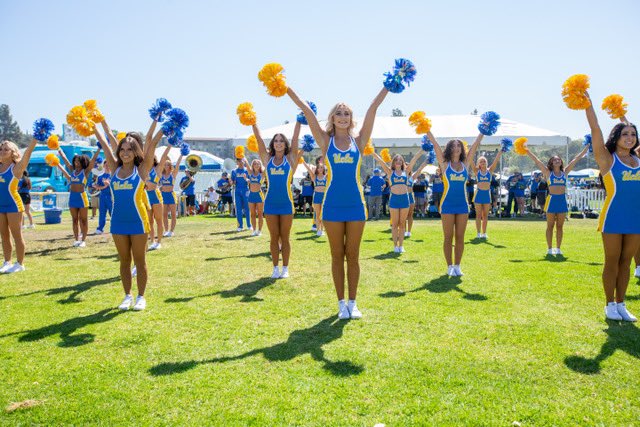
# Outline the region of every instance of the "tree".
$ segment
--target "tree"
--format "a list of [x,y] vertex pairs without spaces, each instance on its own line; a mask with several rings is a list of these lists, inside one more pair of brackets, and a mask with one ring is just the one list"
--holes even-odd
[[400,108],[394,108],[392,111],[392,117],[404,117],[404,115]]
[[10,110],[8,105],[2,104],[0,107],[0,141],[9,140],[14,142],[17,144],[21,144],[24,137],[16,121],[14,121],[11,115]]

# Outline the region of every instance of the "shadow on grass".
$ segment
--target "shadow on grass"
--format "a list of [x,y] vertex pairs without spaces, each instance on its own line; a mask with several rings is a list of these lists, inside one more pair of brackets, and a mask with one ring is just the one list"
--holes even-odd
[[60,347],[77,347],[91,343],[95,340],[95,335],[90,333],[78,334],[74,334],[77,330],[89,325],[110,321],[123,312],[110,308],[87,316],[79,316],[59,323],[28,331],[12,333],[0,336],[0,338],[13,335],[18,335],[22,334],[18,340],[20,342],[31,342],[38,341],[47,337],[55,335],[59,335],[61,340],[57,345]]
[[115,277],[103,279],[99,279],[88,281],[75,285],[43,290],[34,291],[10,296],[0,296],[0,300],[11,298],[23,297],[42,293],[48,296],[57,295],[69,292],[72,293],[66,298],[56,301],[61,304],[76,303],[82,302],[78,298],[79,295],[88,290],[94,287],[116,282],[120,280],[120,276],[115,276]]
[[255,302],[264,301],[260,298],[256,297],[256,294],[263,289],[275,283],[279,279],[267,278],[263,278],[250,282],[244,283],[231,290],[216,291],[216,292],[189,297],[175,298],[169,298],[164,301],[168,303],[182,303],[191,301],[198,298],[204,298],[219,295],[223,298],[228,298],[241,297],[240,302]]
[[230,237],[225,240],[229,241],[242,240],[248,239],[253,236],[250,235],[252,234],[243,234],[238,236],[232,237]]
[[569,356],[565,358],[564,363],[570,369],[576,372],[583,374],[591,375],[600,373],[601,369],[601,363],[614,354],[616,350],[621,350],[634,357],[640,359],[640,330],[632,323],[607,320],[608,328],[604,330],[607,334],[607,340],[602,346],[598,355],[593,358],[587,358],[580,356]]
[[489,298],[481,294],[468,293],[459,287],[462,282],[461,277],[450,277],[446,275],[442,275],[424,284],[422,287],[414,289],[408,292],[417,292],[425,290],[434,293],[445,293],[454,291],[463,294],[463,298],[474,301],[485,301]]
[[466,242],[466,243],[474,245],[480,245],[482,244],[491,246],[495,248],[500,249],[507,248],[505,247],[507,246],[494,244],[487,240],[488,239],[481,238],[483,239],[479,238],[476,237],[471,240]]
[[234,230],[227,230],[229,231],[225,231],[211,232],[210,235],[220,235],[235,234],[238,232]]
[[273,362],[283,362],[290,361],[299,356],[308,354],[316,361],[323,363],[322,368],[335,376],[346,377],[359,374],[364,371],[364,367],[347,360],[339,361],[332,361],[326,358],[322,347],[342,337],[344,328],[349,321],[340,320],[334,315],[321,321],[310,328],[293,331],[289,336],[286,342],[279,343],[269,347],[265,347],[249,351],[240,355],[223,357],[204,360],[195,360],[180,362],[170,362],[158,364],[149,370],[150,374],[154,376],[159,376],[183,373],[200,365],[223,363],[231,361],[240,360],[256,355],[261,355],[266,359]]
[[61,246],[57,247],[49,248],[37,251],[26,252],[26,254],[24,255],[31,256],[35,256],[33,255],[42,256],[47,256],[54,253],[61,251],[62,251],[74,248],[71,246]]
[[565,262],[581,264],[592,266],[602,266],[602,263],[594,262],[584,262],[571,260],[563,255],[546,255],[542,258],[525,260],[519,259],[510,259],[509,262],[516,263],[546,262],[557,263]]
[[269,258],[269,260],[271,256],[270,252],[263,252],[259,253],[256,253],[244,255],[233,256],[217,257],[212,257],[204,259],[207,261],[218,261],[227,259],[238,258],[255,258],[262,257]]
[[393,252],[388,252],[371,257],[371,259],[382,260],[393,259],[397,259],[402,255],[401,253]]

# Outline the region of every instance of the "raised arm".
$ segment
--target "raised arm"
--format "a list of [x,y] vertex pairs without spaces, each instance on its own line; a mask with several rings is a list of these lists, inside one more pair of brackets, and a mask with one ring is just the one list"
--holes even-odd
[[481,132],[472,145],[467,156],[467,166],[468,168],[471,164],[475,164],[474,160],[478,147],[479,147],[484,136]]
[[299,137],[301,125],[297,120],[294,127],[294,131],[291,142],[289,156],[289,160],[290,164],[297,166],[301,154],[298,149],[299,145]]
[[63,162],[70,172],[71,171],[73,170],[73,167],[69,161],[61,148],[59,148],[58,151],[59,154],[61,159],[63,160]]
[[270,156],[264,141],[261,135],[259,128],[255,124],[251,127],[256,138],[258,147],[258,153],[260,158],[265,166],[267,165]]
[[155,169],[156,171],[156,175],[160,176],[164,167],[164,165],[169,156],[169,153],[171,149],[171,145],[167,145],[160,159],[158,164]]
[[70,175],[64,167],[60,164],[57,165],[57,166],[62,173],[69,182],[71,182],[71,177]]
[[104,131],[109,142],[112,146],[114,148],[118,146],[118,141],[111,130],[105,119],[101,123]]
[[374,151],[372,155],[374,158],[379,164],[382,167],[386,174],[390,176],[392,172],[391,168],[384,161],[380,156],[379,154]]
[[[613,160],[611,153],[606,149],[603,135],[592,103],[585,111],[587,119],[591,132],[594,157],[600,169],[602,175],[606,174],[611,168]],[[588,93],[585,94],[589,97]]]
[[426,166],[426,162],[422,163],[420,163],[418,169],[417,167],[413,173],[412,172],[411,178],[415,181],[420,174],[422,173],[422,169]]
[[111,145],[107,141],[104,136],[100,133],[97,127],[94,131],[94,134],[100,142],[105,155],[105,158],[110,170],[114,175],[117,168],[117,160],[114,153]]
[[315,172],[309,164],[302,158],[303,159],[302,163],[307,170],[311,176],[315,176]]
[[544,174],[547,179],[549,178],[551,172],[544,163],[537,158],[531,151],[527,149],[527,155],[533,160],[536,165]]
[[180,156],[178,158],[173,171],[172,170],[172,174],[174,179],[175,180],[180,169],[180,166],[183,156],[181,153]]
[[585,146],[581,152],[573,159],[570,162],[566,167],[565,169],[565,173],[567,174],[572,171],[575,166],[577,163],[579,161],[587,154],[589,147]]
[[378,107],[380,106],[389,92],[386,88],[383,87],[374,99],[372,103],[368,109],[363,122],[359,135],[356,139],[357,144],[360,151],[364,150],[364,147],[369,140],[371,136],[373,128]]
[[412,172],[416,162],[422,156],[423,152],[422,150],[418,150],[413,157],[407,167],[406,171],[407,175],[410,175]]
[[[162,129],[151,138],[147,138],[147,141],[144,145],[143,150],[143,160],[142,167],[147,174],[153,167],[153,163],[155,156],[155,151],[157,146],[163,135]],[[150,131],[150,133],[155,126],[152,124]]]
[[499,163],[500,158],[501,158],[503,153],[501,149],[500,149],[494,160],[489,168],[488,169],[492,174]]
[[87,174],[94,168],[96,160],[100,153],[101,149],[97,149],[96,151],[90,160],[90,161],[86,169],[85,168],[85,173]]
[[32,139],[31,141],[23,153],[21,159],[14,167],[13,172],[15,177],[21,179],[23,174],[27,167],[31,157],[32,153],[35,148],[37,143],[37,139]]
[[328,147],[330,137],[321,127],[313,111],[306,102],[303,102],[293,90],[291,87],[288,86],[287,93],[292,100],[302,111],[306,118],[312,133],[320,149],[325,153]]
[[429,139],[432,143],[434,147],[434,151],[436,155],[436,159],[438,163],[439,167],[440,166],[444,165],[444,156],[442,150],[437,141],[436,137],[429,131],[427,135]]

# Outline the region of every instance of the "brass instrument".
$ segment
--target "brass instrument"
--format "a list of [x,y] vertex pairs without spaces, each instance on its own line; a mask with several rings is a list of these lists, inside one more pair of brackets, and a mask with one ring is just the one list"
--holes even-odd
[[[186,169],[190,171],[192,177],[200,170],[203,164],[203,161],[201,157],[195,154],[191,154],[186,157],[185,162]],[[184,191],[191,183],[191,180],[184,180],[179,185],[180,189]]]

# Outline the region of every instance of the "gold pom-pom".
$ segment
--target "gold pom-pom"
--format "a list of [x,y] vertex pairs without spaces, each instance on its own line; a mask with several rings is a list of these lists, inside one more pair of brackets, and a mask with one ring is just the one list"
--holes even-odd
[[45,156],[45,161],[49,166],[54,167],[58,166],[60,162],[59,158],[53,153],[50,153]]
[[624,98],[618,94],[613,94],[608,96],[603,100],[601,108],[608,113],[612,119],[618,119],[627,115],[627,108],[628,104],[624,102]]
[[237,159],[241,159],[245,157],[244,147],[242,146],[236,146],[234,152],[236,160]]
[[463,148],[465,153],[468,153],[469,152],[469,148],[468,144],[466,140],[462,140],[462,142]]
[[375,149],[374,147],[371,139],[369,139],[364,148],[363,153],[366,156],[372,155],[374,153]]
[[390,156],[389,149],[387,148],[385,148],[380,151],[380,156],[385,163],[389,163],[392,159],[391,154]]
[[118,132],[116,138],[116,139],[118,142],[118,143],[124,139],[126,137],[127,133],[125,132]]
[[426,117],[426,113],[422,111],[416,111],[410,115],[409,120],[410,125],[416,128],[416,134],[424,134],[428,133],[431,129],[431,120]]
[[[298,164],[302,164],[304,163],[304,159],[302,155],[300,155],[300,156],[298,160]],[[300,150],[299,153],[300,154],[301,154],[301,152]]]
[[90,119],[87,111],[84,105],[79,106],[75,106],[71,109],[67,115],[66,119],[68,124],[80,135],[84,137],[92,136],[95,127],[94,123]]
[[80,124],[75,127],[76,132],[80,135],[84,137],[88,137],[93,135],[95,128],[95,127],[92,121],[87,120],[87,121]]
[[247,139],[247,148],[249,151],[257,153],[259,150],[258,143],[256,138],[255,135],[250,135]]
[[97,100],[88,100],[84,102],[84,106],[87,112],[89,119],[95,123],[101,123],[104,119],[104,115],[100,111],[97,106]]
[[253,110],[253,106],[250,102],[241,103],[238,107],[236,111],[239,117],[240,122],[244,125],[249,126],[255,125],[257,121],[257,117],[255,111]]
[[265,86],[269,95],[276,97],[280,97],[286,94],[287,88],[285,77],[282,73],[283,69],[282,65],[277,63],[268,63],[262,68],[258,74],[258,78]]
[[521,138],[517,138],[514,142],[514,152],[519,155],[525,155],[528,153],[528,149],[526,145],[526,144],[528,140],[524,137],[519,137]]
[[568,78],[564,83],[562,87],[562,96],[565,103],[570,109],[579,110],[587,109],[591,104],[590,100],[587,98],[586,93],[590,86],[589,83],[589,77],[584,74],[577,74]]
[[58,150],[59,148],[59,139],[58,135],[52,134],[47,140],[47,145],[50,150]]

